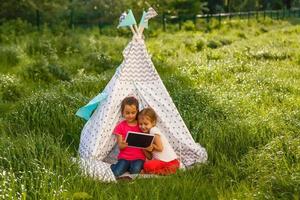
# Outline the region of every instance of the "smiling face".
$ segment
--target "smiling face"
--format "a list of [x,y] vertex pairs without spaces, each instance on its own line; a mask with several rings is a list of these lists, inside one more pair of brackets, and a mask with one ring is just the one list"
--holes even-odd
[[142,132],[147,133],[149,133],[150,129],[155,126],[155,121],[152,121],[149,117],[145,116],[140,116],[138,120],[139,126]]
[[123,116],[127,122],[128,123],[134,123],[136,121],[136,117],[138,112],[137,107],[134,105],[125,105],[123,111]]

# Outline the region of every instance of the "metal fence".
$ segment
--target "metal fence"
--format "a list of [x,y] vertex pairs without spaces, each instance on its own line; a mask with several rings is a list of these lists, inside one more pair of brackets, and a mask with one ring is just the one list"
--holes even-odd
[[[155,18],[155,20],[159,26],[162,25],[163,30],[167,31],[169,25],[176,25],[179,30],[182,29],[183,23],[187,21],[192,21],[196,25],[200,21],[209,24],[213,21],[217,21],[221,25],[223,20],[230,20],[234,19],[247,20],[253,19],[260,20],[265,20],[267,17],[275,20],[286,19],[293,17],[300,18],[300,8],[295,8],[291,9],[271,10],[256,11],[238,12],[224,13],[208,14],[188,15],[190,16],[184,15],[178,16],[170,15],[166,13],[162,13],[159,17]],[[95,13],[95,15],[86,17],[76,17],[73,10],[69,15],[65,15],[63,19],[72,27],[81,26],[79,27],[84,27],[99,26],[101,30],[103,27],[112,26],[116,26],[116,24],[109,23],[105,23],[101,18],[101,13]],[[43,13],[36,11],[34,19],[31,21],[39,28],[45,21],[50,25],[53,23],[47,21],[48,20],[43,20]],[[52,24],[55,25],[56,21]]]
[[279,10],[270,10],[256,11],[238,12],[228,13],[206,14],[201,14],[193,16],[174,16],[168,15],[165,13],[163,13],[162,18],[163,29],[165,32],[167,28],[167,24],[178,24],[178,28],[181,29],[182,27],[182,23],[188,20],[191,20],[196,26],[197,20],[203,20],[207,23],[209,23],[214,19],[218,20],[220,26],[223,20],[230,20],[234,18],[241,19],[245,19],[249,20],[254,18],[258,20],[264,20],[268,17],[276,20],[285,19],[289,18],[294,17],[300,18],[300,10],[299,8],[295,8],[293,9],[288,9],[290,10],[285,9]]

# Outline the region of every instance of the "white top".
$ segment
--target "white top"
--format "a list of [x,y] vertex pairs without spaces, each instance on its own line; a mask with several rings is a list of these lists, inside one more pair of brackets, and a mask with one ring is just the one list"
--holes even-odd
[[173,161],[171,160],[177,159],[177,156],[175,152],[168,141],[166,137],[161,132],[158,127],[152,127],[150,130],[150,134],[154,134],[159,135],[162,143],[163,148],[162,152],[154,151],[152,153],[153,159],[158,160],[160,160],[166,162]]

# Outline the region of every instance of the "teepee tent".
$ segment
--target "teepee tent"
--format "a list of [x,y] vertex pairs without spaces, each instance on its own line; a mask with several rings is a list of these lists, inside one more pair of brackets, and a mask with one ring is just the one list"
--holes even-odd
[[[121,112],[121,101],[128,96],[133,96],[137,98],[140,104],[140,109],[147,107],[151,107],[156,111],[158,118],[157,126],[161,131],[168,138],[169,142],[177,154],[183,166],[190,166],[196,163],[204,163],[207,159],[207,154],[205,149],[195,142],[175,106],[156,70],[147,51],[142,35],[143,29],[148,27],[148,20],[157,14],[151,7],[146,13],[145,11],[138,29],[135,24],[135,20],[128,20],[128,16],[132,19],[133,15],[131,11],[127,14],[121,16],[121,22],[127,26],[130,26],[133,33],[133,39],[123,51],[123,55],[124,59],[107,85],[102,93],[98,95],[85,106],[78,110],[76,114],[88,120],[83,129],[81,135],[79,150],[82,165],[87,173],[100,179],[106,181],[111,181],[115,180],[112,172],[109,165],[116,162],[118,151],[115,137],[112,133],[115,126],[122,119]],[[94,109],[93,114],[88,118]],[[122,20],[127,20],[126,23]]]

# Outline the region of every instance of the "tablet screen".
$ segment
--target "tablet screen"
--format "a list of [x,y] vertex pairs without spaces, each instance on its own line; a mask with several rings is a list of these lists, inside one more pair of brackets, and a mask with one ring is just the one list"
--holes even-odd
[[137,132],[128,132],[126,137],[126,141],[130,147],[142,148],[146,148],[152,144],[154,137],[154,135],[148,134]]

